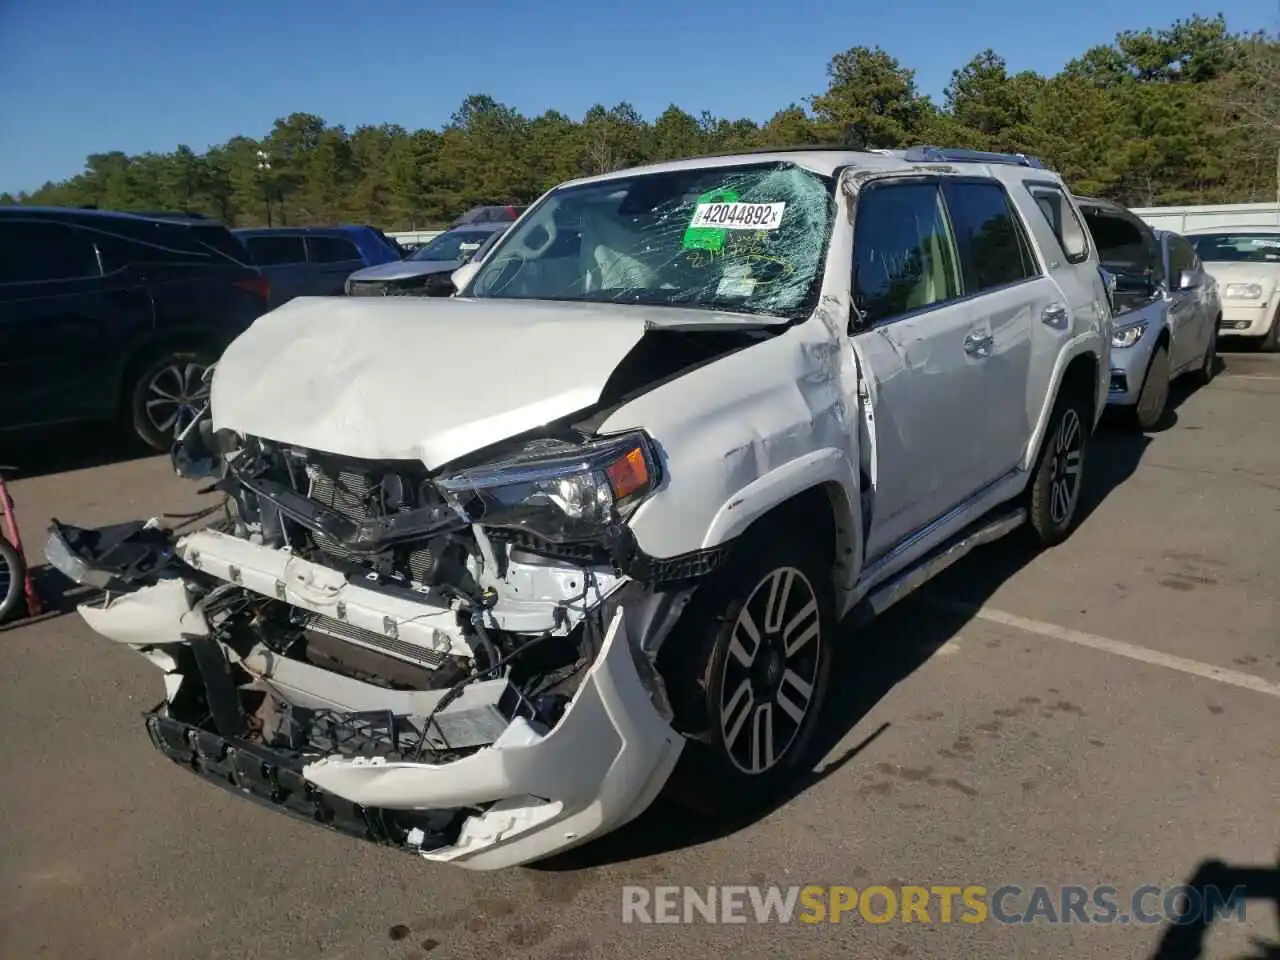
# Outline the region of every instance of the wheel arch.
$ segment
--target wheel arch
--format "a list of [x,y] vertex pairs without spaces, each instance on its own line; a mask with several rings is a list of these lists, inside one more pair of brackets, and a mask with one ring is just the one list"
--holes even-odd
[[791,532],[798,528],[813,532],[831,569],[837,608],[842,609],[844,595],[854,586],[861,561],[862,541],[860,517],[859,472],[844,453],[833,448],[823,448],[788,462],[747,484],[722,505],[714,516],[703,539],[703,548],[748,542],[775,530]]
[[1055,373],[1053,389],[1047,393],[1034,434],[1028,446],[1023,468],[1030,470],[1037,461],[1045,438],[1050,419],[1059,397],[1066,391],[1074,392],[1087,404],[1088,422],[1092,426],[1096,425],[1105,404],[1107,385],[1103,377],[1102,361],[1092,348],[1086,347],[1059,361],[1059,370]]

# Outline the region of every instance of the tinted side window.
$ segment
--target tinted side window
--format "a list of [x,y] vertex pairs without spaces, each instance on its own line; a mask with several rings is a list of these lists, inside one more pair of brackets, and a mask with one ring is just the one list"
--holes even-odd
[[1173,284],[1178,284],[1182,272],[1194,270],[1198,267],[1198,260],[1194,249],[1188,241],[1180,236],[1170,236],[1168,240],[1170,248],[1170,279]]
[[347,240],[339,238],[326,236],[307,236],[306,241],[310,256],[310,261],[318,263],[332,263],[354,261],[362,261],[362,257],[354,244]]
[[246,238],[246,243],[257,265],[268,266],[306,263],[306,254],[302,236],[258,236]]
[[1055,187],[1038,184],[1029,187],[1030,192],[1048,221],[1069,262],[1079,263],[1088,257],[1088,236],[1076,212],[1063,191]]
[[1003,187],[997,183],[956,182],[943,184],[952,223],[965,271],[967,293],[976,293],[1036,276],[1038,272],[1032,252]]
[[62,224],[29,221],[0,223],[0,283],[29,282],[77,279],[99,276],[101,272],[94,246],[82,232]]
[[854,302],[867,323],[882,320],[959,297],[962,291],[956,251],[938,185],[931,183],[870,186],[858,200],[855,227]]

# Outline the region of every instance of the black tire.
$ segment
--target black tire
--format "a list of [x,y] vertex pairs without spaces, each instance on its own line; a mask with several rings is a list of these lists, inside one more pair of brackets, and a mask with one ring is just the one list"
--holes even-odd
[[26,570],[25,561],[8,541],[0,536],[0,623],[4,623],[16,617],[25,606],[25,584]]
[[[203,348],[175,347],[151,354],[149,360],[137,366],[127,385],[127,417],[135,433],[148,446],[159,451],[168,451],[182,428],[201,407],[208,397],[208,386],[199,379],[216,358]],[[174,397],[180,402],[168,404],[162,394]]]
[[667,644],[676,643],[683,655],[666,662],[667,683],[676,711],[676,726],[690,737],[666,792],[669,799],[707,816],[751,813],[781,798],[804,773],[826,698],[834,653],[835,625],[831,561],[813,545],[782,532],[778,540],[757,536],[695,596]]
[[1280,352],[1280,310],[1274,318],[1268,331],[1264,336],[1259,346],[1260,351],[1269,353]]
[[1148,431],[1156,429],[1165,416],[1170,390],[1170,362],[1167,346],[1158,345],[1149,362],[1137,403],[1131,413],[1131,419],[1138,429]]
[[1216,372],[1218,331],[1218,318],[1214,318],[1209,340],[1201,366],[1192,373],[1192,380],[1198,386],[1206,386],[1211,382]]
[[1087,401],[1067,389],[1059,395],[1041,446],[1026,497],[1029,530],[1035,543],[1041,547],[1051,547],[1065,540],[1074,528],[1082,489],[1089,442],[1093,426]]

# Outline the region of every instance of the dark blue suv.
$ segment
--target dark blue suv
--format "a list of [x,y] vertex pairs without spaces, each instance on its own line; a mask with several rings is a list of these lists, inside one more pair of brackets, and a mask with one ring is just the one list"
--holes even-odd
[[243,228],[233,231],[247,247],[254,262],[270,280],[273,308],[299,296],[319,296],[342,295],[347,277],[354,271],[399,260],[403,254],[380,232],[368,226]]

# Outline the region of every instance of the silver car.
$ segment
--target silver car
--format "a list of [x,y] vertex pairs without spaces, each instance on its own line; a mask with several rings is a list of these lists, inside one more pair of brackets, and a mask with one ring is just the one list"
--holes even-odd
[[1108,406],[1124,412],[1143,430],[1155,429],[1165,414],[1171,381],[1188,373],[1204,384],[1212,378],[1216,364],[1217,332],[1222,311],[1217,282],[1206,272],[1189,240],[1176,233],[1151,228],[1128,209],[1111,201],[1089,198],[1076,198],[1099,252],[1102,265],[1114,280],[1114,314]]
[[491,242],[511,225],[506,222],[485,222],[457,227],[444,232],[402,260],[354,271],[346,280],[345,293],[350,296],[418,295],[423,296],[448,296],[454,292],[450,277],[453,272],[468,261],[483,248],[487,250]]

